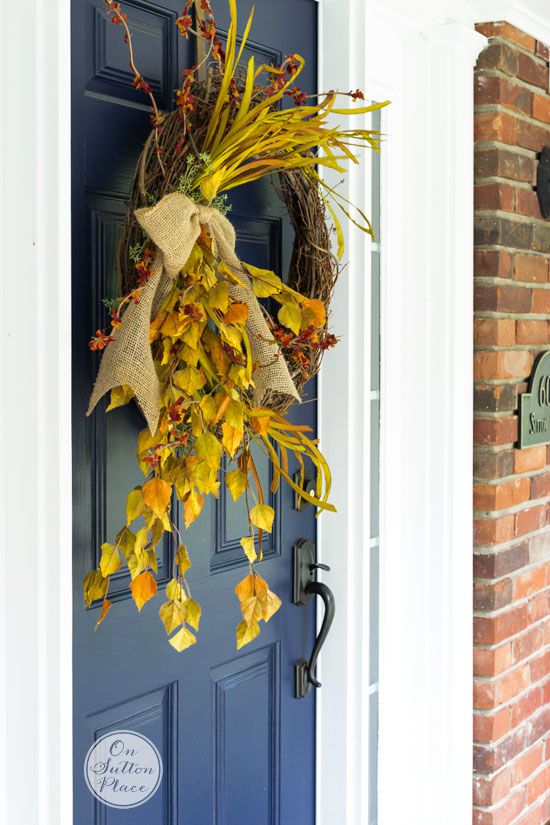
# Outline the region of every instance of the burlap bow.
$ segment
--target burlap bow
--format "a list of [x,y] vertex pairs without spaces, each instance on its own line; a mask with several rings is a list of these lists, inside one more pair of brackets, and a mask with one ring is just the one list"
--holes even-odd
[[255,368],[252,375],[254,383],[254,403],[260,407],[267,390],[291,396],[299,400],[299,395],[290,376],[287,365],[270,331],[246,273],[235,254],[235,231],[230,222],[217,209],[200,205],[181,193],[176,192],[165,196],[154,206],[136,210],[135,215],[142,228],[158,249],[152,268],[152,273],[142,292],[138,303],[129,305],[122,318],[122,324],[115,332],[103,355],[99,371],[90,400],[88,416],[102,396],[116,386],[129,385],[152,433],[156,431],[160,410],[161,388],[154,365],[149,338],[150,323],[171,290],[172,282],[185,265],[200,233],[201,224],[207,227],[213,240],[215,254],[218,260],[231,268],[244,286],[230,285],[229,294],[232,301],[245,303],[248,307],[248,318],[246,326]]

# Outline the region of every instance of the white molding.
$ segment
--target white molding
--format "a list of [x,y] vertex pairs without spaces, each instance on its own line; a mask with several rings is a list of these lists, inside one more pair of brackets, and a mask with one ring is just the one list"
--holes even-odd
[[65,0],[30,0],[23,19],[14,4],[2,3],[3,67],[0,82],[1,105],[2,173],[0,204],[2,232],[1,257],[0,339],[3,395],[0,452],[1,521],[2,525],[0,619],[2,629],[1,730],[1,756],[0,821],[22,825],[69,825],[72,821],[72,645],[70,343],[70,24]]
[[[409,825],[461,825],[471,819],[471,446],[471,367],[473,206],[473,117],[472,72],[476,57],[487,40],[474,31],[472,20],[450,3],[397,0],[389,4],[376,0],[323,0],[320,38],[321,88],[364,88],[370,97],[389,97],[393,103],[385,112],[383,155],[381,465],[381,618],[379,825],[392,825],[403,818],[404,803]],[[357,319],[367,305],[368,249],[355,231],[346,230],[349,262],[336,291],[332,324],[343,340],[324,362],[320,383],[319,421],[321,446],[333,469],[337,513],[319,519],[320,556],[333,567],[327,578],[336,593],[337,616],[322,658],[322,687],[318,696],[318,825],[367,823],[367,749],[358,732],[365,729],[368,686],[357,681],[366,668],[365,619],[368,595],[363,587],[368,518],[364,505],[368,487],[367,410],[365,399],[369,331]],[[368,171],[352,168],[345,194],[355,201],[368,190]],[[346,43],[346,53],[334,48],[334,43]]]

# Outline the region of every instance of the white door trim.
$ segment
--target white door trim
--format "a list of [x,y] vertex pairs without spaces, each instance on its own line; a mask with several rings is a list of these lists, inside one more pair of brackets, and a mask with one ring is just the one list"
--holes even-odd
[[[393,825],[405,816],[411,825],[462,824],[471,818],[471,477],[473,170],[473,64],[486,39],[474,31],[472,20],[449,22],[448,4],[406,0],[321,0],[320,88],[364,89],[370,99],[392,99],[384,115],[382,226],[382,278],[381,489],[380,540],[381,568],[379,798],[379,825]],[[327,357],[320,377],[320,444],[333,470],[336,513],[321,516],[319,528],[320,557],[332,567],[326,578],[336,595],[336,619],[323,654],[317,730],[318,825],[368,823],[368,701],[369,403],[369,241],[347,226],[347,265],[336,291],[331,323],[343,340]],[[354,202],[369,209],[369,158],[353,169],[340,190]]]

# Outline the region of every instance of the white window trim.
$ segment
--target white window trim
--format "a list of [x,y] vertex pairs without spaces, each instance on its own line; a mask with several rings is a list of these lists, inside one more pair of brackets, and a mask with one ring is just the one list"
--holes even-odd
[[[404,165],[398,149],[388,142],[385,155],[385,215],[391,203],[391,222],[385,228],[383,352],[382,489],[383,593],[380,824],[395,825],[406,807],[409,824],[462,823],[470,818],[470,635],[469,572],[471,543],[469,509],[470,344],[471,228],[471,109],[465,68],[461,76],[448,51],[470,67],[481,41],[470,30],[473,19],[507,19],[547,43],[550,36],[541,1],[489,3],[393,0],[386,42],[376,42],[374,22],[388,20],[388,10],[374,1],[322,0],[321,77],[339,88],[384,87],[384,52],[404,49],[413,69],[427,63],[436,101],[446,80],[458,85],[460,117],[437,106],[417,114],[420,126],[434,136],[434,157],[428,166]],[[0,342],[1,360],[0,522],[3,529],[0,607],[1,668],[0,679],[0,820],[21,825],[72,825],[72,676],[70,300],[70,25],[68,0],[31,0],[23,19],[14,4],[0,4],[3,45],[0,90],[2,153],[0,210],[2,279]],[[323,659],[324,685],[319,694],[318,825],[365,823],[365,756],[361,709],[364,699],[359,679],[368,657],[361,620],[362,580],[355,578],[361,544],[368,482],[355,453],[362,441],[364,338],[357,311],[349,317],[347,300],[368,302],[358,278],[367,256],[364,244],[348,236],[352,265],[343,277],[335,303],[334,326],[351,334],[328,360],[321,382],[320,424],[325,449],[334,464],[340,515],[321,522],[321,553],[333,566],[330,580],[338,596],[339,621]],[[396,383],[404,374],[408,431],[399,433]],[[443,444],[424,438],[434,419],[424,417],[430,410],[449,435]],[[450,371],[441,379],[445,392],[436,393],[425,375],[443,365]],[[337,389],[350,405],[346,415],[335,417],[331,402]],[[393,103],[418,99],[412,75]],[[356,174],[348,183],[353,197],[366,193],[369,183]],[[422,187],[422,210],[403,182],[411,177]],[[397,114],[388,114],[388,123],[404,141]],[[408,278],[394,280],[405,251]],[[430,185],[433,174],[444,173],[442,189]],[[427,347],[429,336],[446,344],[443,350]],[[400,507],[395,503],[396,478],[404,495]],[[427,224],[432,228],[430,256],[425,241]],[[406,244],[400,244],[399,219],[406,228]],[[447,317],[452,334],[435,326]],[[452,28],[440,28],[447,18],[459,21]],[[414,141],[407,142],[410,159],[414,160]],[[426,290],[410,289],[415,277]],[[420,476],[403,478],[416,465]],[[410,358],[411,370],[403,370],[403,358]],[[361,367],[360,382],[350,367]],[[441,259],[449,277],[441,279]]]

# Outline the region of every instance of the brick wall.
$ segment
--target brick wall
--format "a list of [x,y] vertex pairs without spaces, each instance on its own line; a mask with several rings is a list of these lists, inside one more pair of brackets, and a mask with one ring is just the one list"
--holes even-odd
[[474,543],[474,825],[543,825],[550,820],[550,447],[517,450],[517,400],[539,351],[550,348],[550,220],[542,220],[535,192],[537,153],[550,142],[550,97],[548,93],[548,48],[507,23],[483,23],[477,29],[490,38],[475,71],[475,296]]

